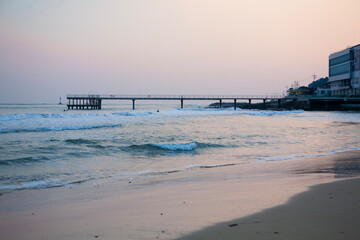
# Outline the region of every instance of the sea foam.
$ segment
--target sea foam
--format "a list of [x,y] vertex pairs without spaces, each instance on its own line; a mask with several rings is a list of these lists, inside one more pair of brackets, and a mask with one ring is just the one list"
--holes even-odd
[[53,127],[48,127],[30,128],[32,127],[26,128],[22,128],[4,129],[0,129],[0,133],[11,133],[30,132],[55,132],[59,131],[78,130],[94,129],[101,128],[107,128],[118,127],[122,125],[120,124],[105,124],[101,125],[93,125],[85,126],[87,125],[81,126],[73,126]]
[[160,143],[138,144],[126,146],[122,147],[121,149],[126,152],[134,152],[138,154],[145,153],[152,153],[157,154],[155,153],[176,152],[190,152],[199,149],[219,148],[234,147],[232,146],[225,146],[220,144],[206,143],[205,143],[193,141],[192,142],[180,143]]
[[258,160],[260,160],[260,162],[275,161],[282,161],[289,160],[306,158],[313,157],[329,156],[334,154],[347,152],[356,151],[360,150],[360,148],[350,148],[352,149],[338,150],[329,152],[314,154],[303,154],[295,155],[281,156],[263,157],[258,157]]
[[193,150],[197,148],[197,143],[195,142],[191,142],[189,143],[168,144],[153,144],[153,146],[167,150],[176,151],[189,151]]

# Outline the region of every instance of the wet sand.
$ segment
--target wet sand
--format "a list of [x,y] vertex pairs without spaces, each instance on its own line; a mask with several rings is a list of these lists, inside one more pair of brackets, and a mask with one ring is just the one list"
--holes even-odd
[[310,188],[310,190],[299,194],[290,199],[286,204],[266,210],[257,214],[223,223],[217,224],[182,238],[180,240],[201,239],[222,239],[226,240],[233,239],[306,239],[352,239],[356,240],[360,239],[360,231],[359,227],[360,219],[360,178],[346,180],[318,185]]
[[[318,230],[319,234],[324,234],[328,231],[330,236],[336,236],[341,240],[343,235],[352,240],[356,230],[350,219],[359,224],[359,180],[341,181],[337,183],[339,179],[359,176],[360,151],[352,151],[328,156],[303,159],[261,163],[203,169],[190,169],[186,171],[127,181],[94,185],[82,184],[65,187],[46,189],[17,191],[0,196],[0,239],[153,239],[175,239],[200,230],[193,239],[210,239],[207,232],[218,231],[224,234],[213,239],[238,238],[238,232],[249,234],[247,239],[258,239],[258,235],[277,238],[286,236],[287,239],[305,238],[303,234]],[[312,188],[311,192],[319,193],[319,196],[313,194],[307,195],[309,186],[333,182],[328,185],[322,185]],[[330,219],[336,219],[329,225],[320,224]],[[303,218],[297,218],[296,208],[302,214]],[[305,207],[309,207],[310,215],[305,215]],[[259,220],[254,220],[262,214],[266,214]],[[324,235],[314,235],[320,240]],[[293,207],[281,209],[289,204]],[[287,227],[286,223],[291,223],[291,227]],[[345,184],[341,189],[338,184]],[[341,228],[330,227],[335,225]]]

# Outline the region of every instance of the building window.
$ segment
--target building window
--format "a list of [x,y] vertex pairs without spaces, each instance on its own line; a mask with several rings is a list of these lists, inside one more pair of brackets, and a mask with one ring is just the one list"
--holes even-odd
[[335,65],[347,62],[351,60],[351,55],[349,52],[348,54],[337,57],[333,59],[329,60],[329,65],[330,67]]
[[329,69],[329,73],[330,77],[343,74],[348,73],[349,73],[350,69],[350,65],[349,64],[351,63],[345,63],[347,64],[343,64],[338,66],[330,67]]
[[342,87],[346,86],[350,86],[350,79],[346,79],[346,80],[341,81],[341,85]]

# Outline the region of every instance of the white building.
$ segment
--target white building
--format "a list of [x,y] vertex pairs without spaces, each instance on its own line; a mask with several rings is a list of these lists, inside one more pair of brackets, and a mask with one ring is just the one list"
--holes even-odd
[[360,95],[360,44],[357,45],[338,52],[334,53],[329,56],[329,80],[331,95],[334,96],[343,95],[341,96],[350,95]]

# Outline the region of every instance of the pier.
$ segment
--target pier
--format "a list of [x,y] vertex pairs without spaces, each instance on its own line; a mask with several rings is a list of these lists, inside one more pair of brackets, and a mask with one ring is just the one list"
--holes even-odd
[[184,101],[216,101],[209,106],[217,108],[232,107],[236,110],[238,108],[253,109],[277,109],[281,110],[288,109],[319,110],[331,111],[344,110],[354,110],[358,111],[360,108],[360,96],[346,96],[338,97],[309,95],[291,96],[277,96],[273,95],[269,96],[251,95],[117,95],[79,94],[67,94],[67,104],[68,110],[73,109],[84,110],[89,109],[101,109],[102,100],[126,100],[132,102],[132,109],[135,109],[135,102],[141,100],[174,100],[180,102],[180,108],[184,108]]
[[175,100],[180,102],[180,108],[184,108],[184,101],[195,100],[218,101],[221,109],[224,100],[233,101],[233,106],[236,111],[238,100],[247,101],[251,109],[251,101],[263,101],[264,106],[267,101],[274,100],[278,101],[280,107],[281,99],[285,98],[282,96],[260,96],[238,95],[98,95],[90,94],[86,95],[76,94],[68,94],[67,97],[67,105],[68,109],[101,109],[101,105],[103,100],[125,100],[132,101],[132,109],[135,109],[135,102],[139,100]]
[[[243,108],[250,109],[254,108],[259,109],[292,109],[315,110],[348,110],[360,108],[360,96],[345,97],[329,97],[308,95],[302,96],[302,95],[294,97],[292,96],[284,96],[236,95],[99,95],[89,94],[85,95],[77,94],[69,94],[67,97],[67,104],[68,110],[73,109],[84,110],[89,109],[101,109],[103,100],[126,100],[132,102],[132,109],[135,109],[136,105],[136,101],[143,100],[174,100],[180,102],[180,109],[184,108],[184,101],[199,101],[203,100],[208,101],[215,101],[217,102],[210,105],[213,107],[219,108],[228,107],[233,107],[235,111],[238,108]],[[237,101],[242,101],[241,103]]]

